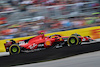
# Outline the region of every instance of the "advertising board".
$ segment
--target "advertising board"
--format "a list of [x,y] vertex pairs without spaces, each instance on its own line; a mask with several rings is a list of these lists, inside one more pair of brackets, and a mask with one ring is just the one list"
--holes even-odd
[[[100,26],[95,26],[97,27],[91,27],[78,29],[65,31],[56,32],[47,34],[44,35],[47,36],[48,36],[56,34],[60,34],[62,36],[71,36],[71,34],[76,33],[81,35],[82,36],[89,36],[94,39],[96,39],[100,38]],[[6,39],[4,40],[0,40],[0,52],[5,52],[6,51],[5,49],[4,42],[5,44],[7,40],[12,40],[10,39]],[[35,36],[31,36],[29,37],[25,37],[17,38],[13,38],[14,41],[15,39],[15,41],[28,39],[32,37],[33,37]]]

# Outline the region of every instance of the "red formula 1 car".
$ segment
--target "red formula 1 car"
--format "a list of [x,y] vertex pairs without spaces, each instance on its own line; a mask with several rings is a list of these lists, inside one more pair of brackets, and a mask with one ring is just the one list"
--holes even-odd
[[4,44],[6,48],[6,50],[10,52],[10,54],[19,54],[20,52],[35,51],[44,49],[52,47],[55,48],[57,48],[65,46],[79,45],[83,42],[88,41],[93,41],[93,39],[92,39],[88,36],[83,37],[78,34],[73,34],[69,37],[70,36],[62,36],[57,34],[50,36],[45,37],[43,33],[42,35],[39,35],[32,38],[26,40],[22,40],[17,43],[13,40],[11,40],[11,41]]

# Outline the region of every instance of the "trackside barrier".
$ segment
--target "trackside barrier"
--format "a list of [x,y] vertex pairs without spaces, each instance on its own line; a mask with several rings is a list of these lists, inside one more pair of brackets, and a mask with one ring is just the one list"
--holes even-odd
[[[69,36],[74,33],[77,33],[81,35],[82,36],[89,36],[95,39],[96,39],[100,38],[100,26],[95,26],[97,27],[91,27],[79,29],[72,30],[66,31],[57,32],[46,34],[44,35],[47,36],[54,35],[55,34],[59,34],[63,36]],[[6,39],[4,40],[0,40],[0,52],[5,52],[6,51],[4,46],[4,42],[5,44],[7,40],[12,40],[10,39]],[[16,41],[20,40],[24,40],[35,36],[31,36],[29,37],[24,37],[18,38],[14,38],[12,39]]]
[[63,36],[69,36],[74,33],[77,33],[81,35],[82,36],[91,36],[91,38],[96,39],[100,38],[100,26],[95,26],[97,27],[91,27],[85,28],[77,29],[66,31],[57,32],[46,34],[46,36],[49,36],[55,34],[59,34]]

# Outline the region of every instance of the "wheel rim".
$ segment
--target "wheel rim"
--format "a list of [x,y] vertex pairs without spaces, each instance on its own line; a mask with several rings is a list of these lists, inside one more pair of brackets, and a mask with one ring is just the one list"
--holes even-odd
[[19,54],[20,52],[20,47],[19,46],[15,44],[16,45],[11,45],[9,48],[10,55],[11,53],[12,55],[15,54]]
[[75,39],[71,39],[71,41],[70,41],[72,44],[75,43]]
[[78,45],[79,41],[80,40],[76,37],[78,36],[72,36],[68,38],[68,44],[71,45]]
[[12,52],[17,52],[17,48],[15,46],[12,50]]

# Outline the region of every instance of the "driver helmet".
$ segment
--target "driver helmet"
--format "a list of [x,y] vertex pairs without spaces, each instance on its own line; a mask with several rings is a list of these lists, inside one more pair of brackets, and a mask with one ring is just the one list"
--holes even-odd
[[44,34],[42,31],[40,34]]

